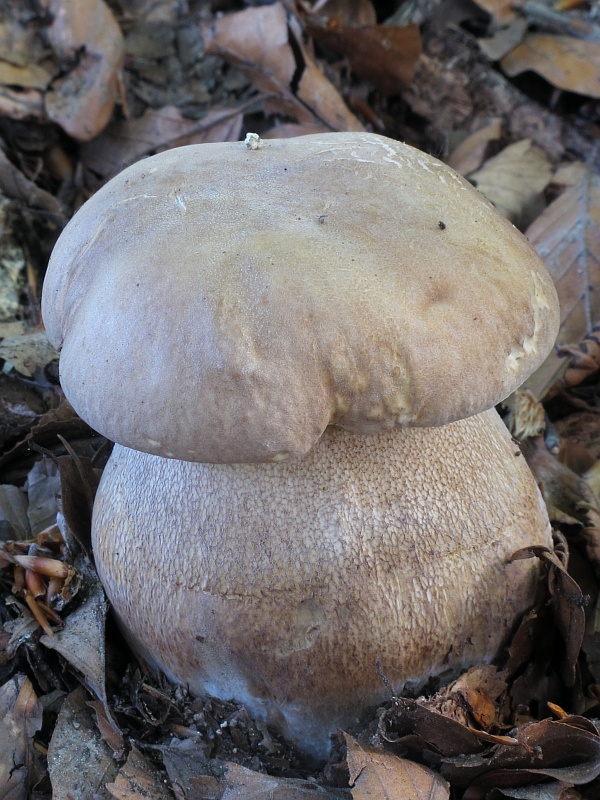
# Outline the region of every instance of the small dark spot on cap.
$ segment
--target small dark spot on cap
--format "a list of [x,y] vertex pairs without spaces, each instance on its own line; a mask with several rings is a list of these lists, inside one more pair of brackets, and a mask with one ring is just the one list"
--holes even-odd
[[438,221],[438,226],[441,230],[445,230],[446,229],[446,225],[442,220]]

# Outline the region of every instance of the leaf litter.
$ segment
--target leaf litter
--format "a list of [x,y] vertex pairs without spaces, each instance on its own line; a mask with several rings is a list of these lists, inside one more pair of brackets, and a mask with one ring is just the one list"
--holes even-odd
[[[594,719],[600,715],[600,538],[598,386],[597,161],[593,144],[597,73],[593,21],[567,6],[518,8],[502,0],[479,2],[488,15],[461,10],[459,33],[448,11],[423,2],[405,4],[385,19],[383,5],[369,0],[194,4],[194,10],[143,0],[80,5],[64,0],[47,0],[0,12],[0,113],[3,117],[0,169],[2,264],[13,265],[0,294],[15,300],[0,321],[0,466],[3,484],[0,488],[0,704],[9,738],[0,745],[0,796],[44,798],[329,798],[521,798],[577,800],[600,793],[600,745]],[[544,575],[537,604],[521,621],[494,664],[477,665],[444,688],[434,682],[417,697],[393,697],[358,737],[340,733],[330,763],[317,773],[237,704],[191,696],[136,664],[112,624],[93,566],[89,534],[93,496],[109,449],[63,400],[53,353],[45,351],[39,324],[38,289],[48,255],[65,221],[89,195],[125,165],[160,150],[190,142],[236,140],[252,129],[264,137],[364,128],[407,140],[448,161],[477,185],[526,232],[555,278],[563,310],[559,350],[525,393],[509,399],[510,425],[543,491],[556,534],[555,551],[529,548],[514,557],[538,558]],[[549,101],[528,85],[532,71],[546,77]]]

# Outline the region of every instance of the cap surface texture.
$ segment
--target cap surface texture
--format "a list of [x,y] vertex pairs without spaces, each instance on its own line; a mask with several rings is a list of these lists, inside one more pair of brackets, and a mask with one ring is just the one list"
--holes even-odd
[[308,453],[330,423],[364,435],[397,427],[439,425],[478,413],[505,398],[539,365],[553,344],[559,321],[555,289],[542,263],[524,237],[467,182],[441,162],[396,141],[365,133],[337,133],[267,141],[256,151],[240,143],[197,145],[170,150],[127,168],[93,196],[74,217],[57,242],[44,285],[43,316],[50,340],[61,350],[61,382],[69,400],[87,422],[109,438],[134,449],[178,459],[216,463],[274,461]]

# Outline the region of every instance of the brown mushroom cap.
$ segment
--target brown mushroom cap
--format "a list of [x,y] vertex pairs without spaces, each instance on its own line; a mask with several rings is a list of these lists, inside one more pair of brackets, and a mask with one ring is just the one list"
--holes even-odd
[[355,433],[372,434],[396,427],[439,425],[477,413],[506,398],[541,362],[553,344],[558,325],[557,295],[542,263],[523,236],[468,183],[443,163],[396,141],[365,133],[337,133],[263,142],[261,149],[249,150],[241,143],[197,145],[167,151],[125,169],[87,202],[63,232],[53,254],[44,287],[43,316],[51,342],[61,350],[61,382],[70,401],[85,420],[108,437],[131,448],[178,459],[218,463],[278,460],[307,453],[331,423]]
[[442,427],[398,430],[361,438],[331,427],[306,457],[278,464],[199,464],[161,458],[116,446],[104,473],[94,507],[93,546],[100,577],[119,620],[136,651],[199,694],[207,693],[245,703],[253,715],[266,719],[305,751],[320,757],[327,752],[330,732],[354,722],[360,713],[390,697],[376,669],[377,660],[396,689],[491,658],[508,635],[516,617],[533,603],[538,567],[533,559],[508,563],[518,548],[536,544],[552,546],[546,510],[532,475],[495,410]]

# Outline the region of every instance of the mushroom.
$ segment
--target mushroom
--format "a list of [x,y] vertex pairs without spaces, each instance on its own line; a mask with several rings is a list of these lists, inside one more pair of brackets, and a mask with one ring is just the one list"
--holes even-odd
[[61,385],[85,421],[116,443],[98,491],[93,519],[93,543],[98,572],[122,628],[137,654],[195,692],[240,701],[312,757],[325,757],[335,727],[349,725],[388,696],[377,663],[397,691],[493,658],[519,616],[533,603],[537,572],[531,561],[508,562],[521,546],[551,543],[548,519],[532,475],[493,407],[515,389],[544,359],[559,328],[556,292],[542,263],[524,237],[469,184],[440,161],[390,139],[368,133],[338,133],[269,141],[252,150],[239,143],[195,145],[167,151],[127,168],[93,196],[66,227],[54,250],[44,285],[43,314],[49,338],[61,352]]

